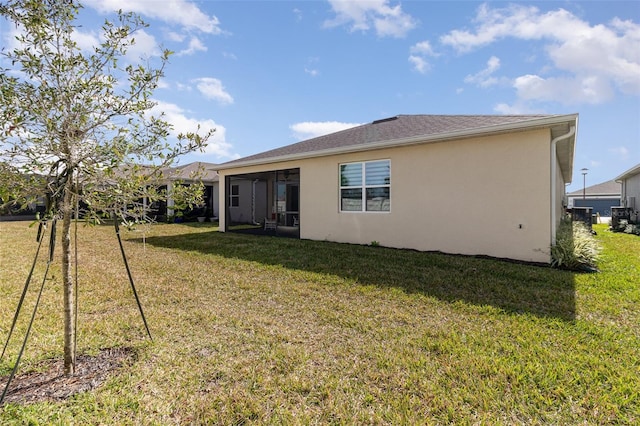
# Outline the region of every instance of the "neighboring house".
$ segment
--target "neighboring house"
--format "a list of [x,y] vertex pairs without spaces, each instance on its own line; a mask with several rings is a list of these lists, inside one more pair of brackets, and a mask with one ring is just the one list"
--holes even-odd
[[[201,181],[204,186],[204,205],[182,213],[190,219],[200,216],[217,219],[220,210],[218,202],[219,198],[219,181],[216,164],[203,162],[195,162],[184,165],[162,169],[163,177],[159,183],[161,189],[167,190],[170,195],[173,185],[177,183],[188,185]],[[149,204],[147,198],[139,200],[150,216],[160,221],[164,221],[167,217],[175,214],[173,200],[169,197],[167,201]],[[45,201],[43,197],[28,205],[26,209],[16,211],[0,212],[0,220],[21,219],[34,219],[36,212],[45,212]]]
[[621,205],[632,210],[637,217],[640,210],[640,163],[625,172],[616,178],[615,181],[621,183]]
[[592,207],[592,214],[598,214],[604,217],[611,217],[611,207],[621,206],[621,186],[619,182],[612,180],[581,189],[567,194],[567,203],[569,208],[578,207]]
[[[201,181],[204,186],[204,206],[183,212],[185,216],[192,217],[201,216],[209,218],[218,216],[220,210],[218,202],[219,198],[219,181],[218,174],[215,169],[217,165],[212,163],[200,162],[194,162],[181,166],[173,167],[164,171],[165,179],[163,185],[170,195],[173,185],[177,182],[188,185]],[[170,196],[166,203],[163,202],[150,206],[150,209],[156,213],[160,220],[168,215],[170,216],[176,214],[172,208],[174,203]]]
[[578,115],[517,115],[492,116],[400,115],[225,163],[217,167],[220,178],[220,205],[228,207],[220,210],[220,232],[230,231],[233,188],[240,181],[262,182],[267,194],[253,196],[266,198],[265,208],[255,211],[255,217],[276,220],[278,227],[299,226],[299,237],[306,239],[361,244],[375,243],[391,247],[497,257],[539,262],[550,262],[550,252],[564,208],[565,185],[571,182]]

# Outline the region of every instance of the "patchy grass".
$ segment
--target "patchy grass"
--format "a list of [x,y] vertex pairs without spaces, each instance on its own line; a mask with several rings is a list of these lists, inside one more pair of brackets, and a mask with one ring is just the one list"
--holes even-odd
[[[603,249],[599,274],[582,274],[488,259],[234,234],[221,234],[209,224],[156,225],[148,230],[145,245],[139,232],[125,233],[125,248],[154,339],[148,342],[121,260],[112,227],[80,228],[80,319],[79,351],[88,354],[112,346],[135,347],[138,358],[96,391],[80,394],[62,403],[0,406],[0,423],[170,424],[201,423],[228,424],[415,424],[419,423],[636,424],[640,421],[640,238],[607,232],[604,225],[596,226]],[[4,340],[35,251],[35,231],[22,223],[0,223],[0,337]],[[55,263],[22,365],[23,372],[47,357],[62,357],[60,271]],[[19,342],[9,347],[10,356],[0,364],[0,376],[9,373]]]

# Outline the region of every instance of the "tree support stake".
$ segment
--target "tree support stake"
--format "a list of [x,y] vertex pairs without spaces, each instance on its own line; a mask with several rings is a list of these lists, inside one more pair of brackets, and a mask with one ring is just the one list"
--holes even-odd
[[120,234],[120,230],[118,220],[114,219],[115,230],[120,248],[126,270],[128,275],[132,290],[134,295],[145,327],[149,338],[153,341],[143,310],[140,300],[137,293],[132,275],[130,270],[125,252]]
[[[49,257],[38,295],[34,307],[28,327],[26,331],[24,340],[15,363],[4,390],[0,398],[0,404],[2,404],[8,392],[10,384],[16,373],[21,359],[24,352],[37,311],[47,278],[50,266],[53,261],[55,247],[56,229],[56,222],[54,219],[51,229],[49,251]],[[40,237],[40,228],[38,234]],[[20,304],[23,300],[21,298]]]

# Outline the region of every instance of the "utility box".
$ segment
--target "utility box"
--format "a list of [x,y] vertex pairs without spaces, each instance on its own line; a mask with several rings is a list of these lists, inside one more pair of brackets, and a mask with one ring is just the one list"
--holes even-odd
[[630,220],[632,211],[632,209],[628,207],[623,207],[617,206],[619,207],[611,207],[611,214],[612,212],[611,220],[611,227],[615,229],[618,227],[620,220]]
[[578,221],[582,222],[586,225],[589,230],[592,230],[592,207],[573,207],[571,210],[571,216],[573,221]]

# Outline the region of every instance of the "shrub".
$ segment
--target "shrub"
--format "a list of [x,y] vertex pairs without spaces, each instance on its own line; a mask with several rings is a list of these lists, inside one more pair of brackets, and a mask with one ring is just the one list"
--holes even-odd
[[628,234],[632,234],[640,236],[640,224],[627,224],[627,225],[625,228],[624,232]]
[[583,222],[574,222],[569,219],[564,219],[558,228],[556,239],[556,244],[551,247],[552,266],[558,268],[581,271],[596,271],[596,265],[600,249],[591,232]]
[[611,230],[615,232],[623,232],[623,233],[639,235],[640,237],[640,224],[635,224],[626,219],[620,219],[616,227],[611,226]]

